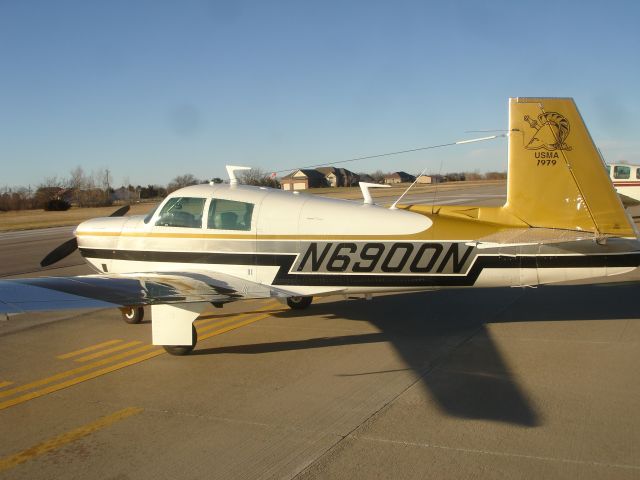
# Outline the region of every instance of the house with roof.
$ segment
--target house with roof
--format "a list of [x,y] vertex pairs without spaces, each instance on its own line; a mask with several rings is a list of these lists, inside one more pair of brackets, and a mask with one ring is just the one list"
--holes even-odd
[[285,176],[280,179],[281,188],[284,190],[302,190],[310,188],[325,187],[327,186],[327,181],[324,175],[319,171],[312,169],[298,169]]
[[337,187],[356,186],[360,180],[359,175],[345,168],[327,167],[322,167],[315,169],[298,169],[285,176],[280,179],[281,187],[284,190],[301,190],[310,188],[327,187]]
[[394,172],[384,176],[384,184],[393,184],[413,182],[415,181],[415,177],[403,171],[397,171],[399,172]]
[[443,176],[438,174],[428,175],[424,175],[424,174],[418,176],[416,181],[420,184],[426,184],[441,183],[443,180]]
[[329,186],[334,187],[338,187],[357,186],[359,179],[359,175],[356,174],[345,168],[327,167],[322,167],[315,170],[323,174]]

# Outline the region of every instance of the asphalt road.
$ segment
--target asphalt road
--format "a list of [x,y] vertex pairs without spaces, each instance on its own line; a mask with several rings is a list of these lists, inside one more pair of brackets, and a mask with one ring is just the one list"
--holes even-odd
[[[150,345],[150,324],[126,325],[115,310],[22,315],[0,323],[0,479],[66,478],[144,479],[171,478],[456,478],[640,478],[640,324],[637,305],[638,289],[635,285],[608,285],[448,291],[379,296],[370,301],[329,296],[300,314],[271,301],[240,302],[206,312],[197,322],[200,339],[195,355],[177,359]],[[45,253],[67,238],[69,231],[0,235],[0,275],[31,272]],[[452,202],[475,195],[476,203],[502,202],[495,191],[450,193]],[[67,265],[44,274],[77,274],[89,272],[70,256]]]

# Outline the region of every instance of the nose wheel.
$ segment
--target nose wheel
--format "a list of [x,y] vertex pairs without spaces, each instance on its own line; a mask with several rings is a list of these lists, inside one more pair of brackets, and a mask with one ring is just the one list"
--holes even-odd
[[132,324],[136,324],[141,322],[144,318],[144,308],[140,306],[129,306],[120,308],[122,315],[123,320],[127,323]]

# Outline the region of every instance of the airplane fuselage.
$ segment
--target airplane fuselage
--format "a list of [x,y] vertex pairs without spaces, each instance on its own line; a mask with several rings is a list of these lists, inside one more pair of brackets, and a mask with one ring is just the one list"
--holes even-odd
[[[591,233],[529,227],[498,225],[492,222],[460,218],[454,212],[420,207],[392,210],[378,206],[262,188],[199,185],[182,190],[164,201],[152,216],[98,219],[81,224],[76,231],[81,253],[96,270],[103,273],[176,272],[187,269],[211,273],[219,272],[267,285],[286,288],[301,295],[321,295],[335,292],[354,293],[463,287],[523,286],[586,279],[629,272],[640,264],[640,246],[635,238],[613,238],[599,244]],[[184,204],[173,217],[167,206]],[[457,231],[471,233],[465,238],[454,238]],[[185,205],[198,205],[191,209],[187,218]],[[237,223],[224,224],[225,215]]]

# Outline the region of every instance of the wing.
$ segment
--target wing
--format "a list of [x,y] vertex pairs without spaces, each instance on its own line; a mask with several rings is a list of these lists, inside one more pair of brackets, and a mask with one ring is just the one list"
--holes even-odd
[[219,302],[224,303],[245,298],[285,297],[295,295],[294,293],[246,280],[227,274],[206,272],[146,272],[133,274],[107,274],[67,277],[49,277],[0,280],[0,313],[19,313],[29,311],[86,308],[98,308],[137,305],[203,302]]

